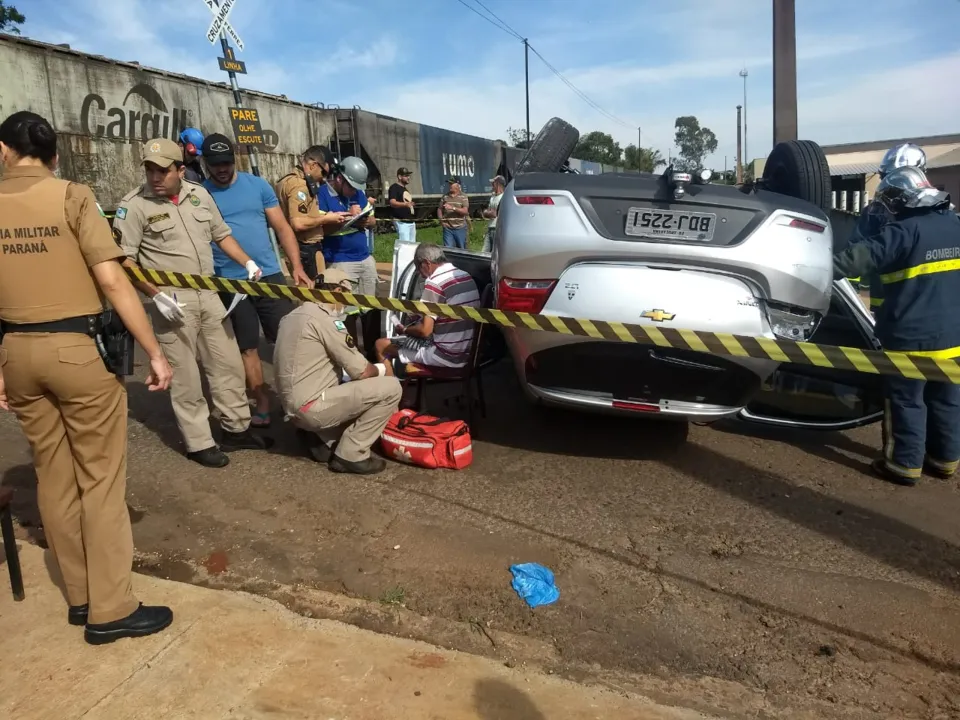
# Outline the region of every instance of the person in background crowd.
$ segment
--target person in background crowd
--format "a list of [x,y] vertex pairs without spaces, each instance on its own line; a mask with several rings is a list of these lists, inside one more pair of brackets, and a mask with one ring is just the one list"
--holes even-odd
[[185,128],[178,137],[178,144],[182,153],[182,159],[185,170],[183,178],[191,182],[200,183],[205,179],[203,170],[200,160],[204,138],[202,132],[195,128]]
[[68,624],[85,627],[85,640],[92,644],[105,644],[124,637],[140,637],[159,632],[171,624],[174,616],[169,607],[141,605],[132,591],[133,536],[125,498],[127,471],[127,395],[123,381],[105,368],[91,332],[90,319],[103,313],[105,297],[149,357],[150,370],[145,382],[150,391],[166,390],[173,375],[138,297],[120,263],[123,257],[89,187],[56,178],[57,136],[47,120],[31,112],[17,112],[0,123],[0,156],[4,172],[0,181],[0,237],[9,238],[26,227],[49,230],[46,242],[23,245],[32,251],[6,254],[0,266],[0,318],[3,338],[0,365],[0,408],[14,411],[30,445],[37,478],[37,499],[47,542],[62,575],[68,606]]
[[443,195],[438,211],[438,217],[441,221],[443,244],[446,247],[466,248],[467,242],[469,207],[469,199],[462,191],[459,177],[451,176],[447,181],[449,188],[448,193]]
[[[280,324],[274,359],[278,392],[287,417],[292,419],[308,454],[318,462],[328,462],[331,471],[361,474],[375,474],[387,467],[384,459],[371,455],[371,448],[380,436],[389,419],[398,409],[402,391],[389,366],[382,363],[371,365],[358,350],[341,317],[338,307],[314,303],[305,303],[286,316]],[[318,287],[341,293],[351,285],[345,273],[335,268],[329,268],[323,272]],[[349,376],[350,382],[340,383],[343,372]]]
[[[924,151],[919,146],[907,143],[895,146],[886,152],[877,171],[881,179],[899,167],[916,167],[925,172],[926,158]],[[883,204],[874,200],[863,208],[849,243],[853,244],[878,233],[891,218]],[[876,274],[869,278],[865,278],[869,283],[871,313],[878,319],[884,296],[884,285]]]
[[388,191],[388,199],[396,231],[400,240],[404,242],[416,242],[415,208],[413,199],[408,189],[412,173],[406,167],[402,167],[397,170],[397,181],[391,185]]
[[[202,153],[208,176],[203,185],[210,193],[240,246],[263,271],[262,282],[285,284],[286,280],[269,234],[272,227],[291,264],[293,279],[296,285],[310,286],[313,282],[304,272],[295,235],[284,217],[273,189],[263,178],[236,170],[234,149],[226,135],[212,134],[205,138]],[[230,327],[241,352],[248,388],[255,399],[256,407],[252,420],[253,427],[265,428],[270,426],[270,405],[259,352],[260,328],[268,343],[274,344],[280,320],[295,307],[288,298],[274,298],[263,296],[249,296],[240,300],[230,315]],[[219,247],[213,246],[214,265],[217,276],[235,280],[246,280],[248,274],[245,268],[229,258]],[[232,293],[221,293],[222,302],[229,308],[235,297]]]
[[[214,290],[179,289],[162,291],[152,283],[140,282],[134,284],[153,301],[151,312],[154,330],[174,373],[171,395],[174,413],[186,446],[188,458],[204,466],[222,468],[230,462],[222,450],[266,449],[271,442],[250,432],[251,414],[245,391],[243,363],[236,343],[229,339],[223,325],[224,307]],[[145,142],[143,158],[147,182],[124,197],[115,215],[114,232],[127,258],[125,266],[206,275],[214,274],[212,246],[215,242],[228,257],[246,269],[248,281],[261,278],[261,269],[236,242],[209,192],[201,185],[182,181],[184,169],[179,148],[170,140],[160,138]],[[224,433],[219,448],[210,432],[208,405],[204,396],[197,359],[198,350]]]
[[[413,364],[429,368],[461,368],[467,363],[475,325],[473,321],[439,316],[424,315],[412,324],[395,326],[393,330],[399,339],[380,338],[375,347],[378,360],[382,362],[394,358],[400,365]],[[475,307],[479,306],[479,293],[475,282],[470,275],[451,264],[440,246],[422,243],[415,250],[414,266],[426,281],[420,301],[424,302]],[[396,367],[397,374],[402,375],[404,371],[402,367]]]
[[348,213],[327,213],[320,210],[317,200],[317,194],[329,175],[333,156],[328,147],[317,145],[306,149],[300,159],[299,166],[279,180],[276,186],[276,193],[281,209],[296,235],[300,251],[301,264],[307,276],[314,280],[323,269],[322,244],[325,226],[341,224],[350,217]]
[[[343,223],[326,225],[323,246],[324,259],[327,267],[334,267],[343,271],[354,285],[354,292],[366,295],[375,295],[379,280],[374,259],[370,253],[365,229],[375,227],[376,219],[372,212],[365,218],[344,229]],[[363,189],[366,185],[368,173],[366,165],[359,157],[347,157],[333,170],[329,182],[321,187],[317,199],[320,211],[340,217],[356,215],[368,208],[372,209]]]
[[506,183],[505,177],[498,175],[490,180],[493,192],[489,201],[488,206],[483,212],[483,217],[489,220],[482,250],[484,252],[492,252],[493,243],[497,222],[499,204],[500,204]]
[[[834,257],[836,277],[877,276],[884,287],[884,301],[874,330],[884,350],[937,359],[960,359],[960,326],[955,315],[960,299],[960,269],[956,265],[960,252],[960,220],[949,208],[949,195],[932,187],[923,172],[916,167],[904,166],[891,170],[878,185],[875,201],[881,203],[891,218],[879,231],[848,246]],[[952,478],[960,462],[960,385],[890,376],[884,378],[886,398],[884,420],[884,456],[873,463],[872,469],[883,478],[901,485],[914,486],[924,470],[939,478]]]

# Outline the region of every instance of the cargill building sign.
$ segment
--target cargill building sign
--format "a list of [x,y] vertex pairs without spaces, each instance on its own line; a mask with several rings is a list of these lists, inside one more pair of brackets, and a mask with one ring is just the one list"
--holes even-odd
[[141,82],[130,89],[119,106],[110,106],[102,95],[91,93],[83,99],[80,116],[81,130],[91,136],[111,139],[143,142],[151,138],[163,137],[176,141],[181,130],[191,125],[194,114],[192,110],[174,107],[170,108],[155,88]]

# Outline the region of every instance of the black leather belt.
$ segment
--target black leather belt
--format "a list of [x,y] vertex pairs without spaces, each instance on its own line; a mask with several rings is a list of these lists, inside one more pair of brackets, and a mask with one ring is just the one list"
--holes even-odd
[[0,322],[0,333],[4,334],[11,333],[75,333],[94,336],[100,331],[101,315],[90,315],[39,323],[16,323]]

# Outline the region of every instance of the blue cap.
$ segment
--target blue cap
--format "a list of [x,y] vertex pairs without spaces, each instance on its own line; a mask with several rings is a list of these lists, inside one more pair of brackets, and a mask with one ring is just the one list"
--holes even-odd
[[179,141],[185,145],[193,145],[195,150],[195,154],[199,156],[202,154],[201,149],[204,139],[203,133],[195,128],[190,127],[183,129],[178,137]]

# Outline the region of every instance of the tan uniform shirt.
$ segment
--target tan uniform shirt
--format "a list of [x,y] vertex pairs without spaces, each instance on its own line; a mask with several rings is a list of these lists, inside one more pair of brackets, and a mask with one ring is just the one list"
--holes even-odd
[[113,241],[109,225],[103,216],[89,187],[58,179],[44,167],[15,167],[6,171],[0,179],[0,319],[13,323],[38,323],[100,313],[103,309],[103,300],[89,268],[106,261],[122,259],[123,253]]
[[[464,227],[467,222],[467,218],[454,212],[443,210],[441,224],[445,227],[453,229]],[[460,209],[464,209],[469,207],[469,199],[463,192],[455,196],[448,193],[442,197],[441,203],[441,207],[445,204],[449,204]]]
[[[302,168],[296,168],[293,172],[282,178],[275,187],[280,206],[287,220],[292,224],[293,219],[297,217],[318,218],[325,213],[319,209],[317,199],[309,194],[304,174]],[[320,243],[324,235],[323,226],[318,226],[306,231],[295,232],[298,242],[304,244]]]
[[158,197],[145,185],[131,192],[122,199],[114,220],[114,228],[119,234],[118,240],[125,255],[143,268],[209,275],[215,274],[211,242],[219,243],[231,235],[231,230],[224,220],[213,198],[204,187],[183,180],[177,204],[167,197]]
[[274,352],[274,366],[278,392],[285,411],[292,414],[307,404],[317,400],[324,391],[339,384],[342,369],[354,380],[358,379],[367,368],[368,362],[357,348],[344,323],[335,319],[330,310],[316,303],[307,303],[292,311],[281,320]]

